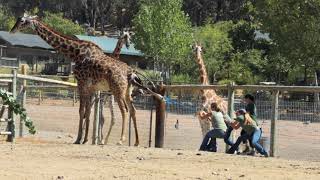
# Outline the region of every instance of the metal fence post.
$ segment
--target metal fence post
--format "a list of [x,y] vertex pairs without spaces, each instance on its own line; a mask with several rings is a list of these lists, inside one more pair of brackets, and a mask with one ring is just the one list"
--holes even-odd
[[[158,148],[163,148],[164,143],[165,129],[165,114],[166,106],[165,102],[155,99],[156,103],[156,114],[155,133],[155,147]],[[161,86],[158,86],[156,92],[163,96],[164,96],[165,92],[165,89],[163,85],[159,85]]]
[[100,117],[99,119],[100,112],[99,114],[100,104],[100,91],[98,91],[95,95],[94,113],[94,124],[93,128],[92,143],[93,145],[97,145],[98,143],[99,134],[98,133],[99,125],[99,121]]
[[277,126],[279,103],[279,98],[278,100],[279,95],[279,91],[278,90],[273,92],[272,107],[272,117],[271,121],[270,142],[270,155],[271,157],[275,157],[277,154],[277,135],[276,137],[277,130]]
[[[24,108],[26,108],[26,88],[27,84],[26,80],[23,80],[23,86],[22,86],[23,88],[22,93],[21,106]],[[24,124],[23,126],[23,121],[22,117],[20,117],[19,130],[19,137],[23,137],[23,130]],[[22,72],[23,75],[27,75],[27,70],[25,64],[24,66],[23,64],[21,68]]]
[[[10,142],[14,142],[15,132],[15,120],[16,116],[13,110],[14,109],[10,109],[9,113],[8,113],[10,120],[8,123],[7,129],[12,133],[9,136],[8,134],[7,141]],[[10,89],[12,93],[13,98],[16,99],[16,91],[17,75],[17,69],[12,69],[12,73],[13,77],[12,76],[12,81]]]
[[[233,118],[234,106],[234,96],[235,92],[234,91],[234,86],[235,84],[236,83],[232,82],[228,84],[228,116],[229,114],[230,118]],[[234,137],[235,133],[234,135],[234,131],[232,131],[231,136],[232,141],[234,141],[235,138]],[[226,143],[226,152],[229,148],[229,147]]]

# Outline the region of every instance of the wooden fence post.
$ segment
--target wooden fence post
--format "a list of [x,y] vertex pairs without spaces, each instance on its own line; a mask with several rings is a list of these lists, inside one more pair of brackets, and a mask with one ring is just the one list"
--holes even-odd
[[[233,82],[232,82],[228,84],[228,114],[231,119],[233,118],[234,110],[234,96],[235,92],[234,91],[234,87],[235,83]],[[234,141],[235,137],[233,136],[235,136],[234,131],[232,131],[231,136],[232,141]],[[229,148],[229,147],[226,143],[226,152]]]
[[[10,122],[9,120],[7,128],[11,133],[12,134],[8,135],[7,140],[9,142],[14,142],[15,132],[15,120],[16,116],[12,109],[10,109],[8,114],[9,116]],[[16,91],[17,75],[17,69],[12,69],[12,76],[13,74],[10,90],[12,93],[13,98],[16,99]]]
[[75,106],[76,100],[76,90],[74,88],[73,93],[73,106]]
[[39,90],[39,94],[38,101],[38,105],[41,105],[42,94],[42,90],[40,88]]
[[277,131],[277,126],[279,103],[278,96],[279,98],[279,91],[275,91],[273,92],[272,107],[272,116],[271,123],[270,140],[270,155],[271,157],[275,157],[277,154],[277,135],[276,137]]
[[[22,93],[21,106],[24,108],[26,108],[26,88],[27,84],[26,80],[23,80],[23,88]],[[19,137],[23,137],[23,130],[24,124],[23,126],[23,121],[22,117],[20,117],[19,130]],[[27,70],[25,65],[22,65],[21,70],[22,70],[22,74],[25,75],[27,75]]]
[[95,98],[94,102],[95,100],[94,109],[94,121],[93,125],[94,124],[93,128],[92,143],[93,145],[97,145],[98,143],[99,133],[98,135],[99,123],[100,117],[99,119],[100,113],[99,114],[100,104],[100,91],[99,91],[95,94]]
[[[162,101],[155,99],[156,109],[156,114],[155,133],[155,147],[158,148],[163,148],[164,143],[165,127],[165,117],[166,103]],[[163,85],[161,85],[157,87],[156,92],[163,96],[164,96],[165,93],[165,89]]]
[[148,142],[148,147],[151,147],[152,139],[152,127],[153,113],[153,100],[151,97],[151,105],[150,116],[149,131],[149,142],[148,140],[149,144]]

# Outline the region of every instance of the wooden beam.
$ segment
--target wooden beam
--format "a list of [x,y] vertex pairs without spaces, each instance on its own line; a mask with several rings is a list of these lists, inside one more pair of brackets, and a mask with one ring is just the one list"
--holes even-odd
[[27,75],[23,75],[19,74],[18,77],[18,78],[28,80],[37,81],[46,83],[50,83],[63,85],[75,87],[78,85],[75,83],[66,82],[62,81],[56,80],[45,78],[36,77]]
[[[264,90],[273,91],[277,90],[281,91],[298,92],[320,92],[320,87],[314,86],[279,86],[259,85],[234,85],[233,88],[236,89],[256,90]],[[196,84],[198,85],[167,85],[164,87],[168,90],[192,90],[211,89],[222,89],[227,90],[228,88],[228,86],[224,85],[205,85],[205,86]]]
[[13,81],[10,79],[0,79],[0,82],[3,83],[8,83]]

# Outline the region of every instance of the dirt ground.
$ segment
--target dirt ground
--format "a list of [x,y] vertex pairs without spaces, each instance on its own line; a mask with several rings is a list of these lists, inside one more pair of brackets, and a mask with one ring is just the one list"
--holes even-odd
[[[28,99],[27,108],[28,113],[35,123],[38,132],[35,136],[47,141],[53,141],[65,143],[72,143],[76,138],[79,118],[78,111],[78,103],[72,106],[72,101],[56,100],[50,100],[44,99],[41,105],[37,105],[38,101],[35,99]],[[289,159],[294,159],[320,162],[320,148],[320,123],[313,123],[305,124],[300,121],[288,121],[280,120],[277,125],[277,156],[281,158]],[[192,115],[182,115],[169,113],[166,120],[165,139],[165,148],[172,149],[196,150],[198,149],[202,139],[198,120]],[[140,142],[140,146],[147,147],[149,143],[150,123],[150,111],[137,109],[137,114]],[[109,144],[113,145],[117,143],[120,137],[121,127],[121,117],[118,109],[116,109],[116,121],[110,137]],[[270,121],[259,121],[263,131],[262,137],[269,138],[270,134]],[[106,133],[110,123],[110,113],[106,106],[104,113],[106,120],[104,132]],[[153,118],[151,136],[151,144],[154,145],[154,135],[155,115],[153,112]],[[218,150],[222,153],[225,149],[224,143],[220,140],[218,143]],[[134,144],[134,131],[132,126],[131,140],[131,144]],[[179,122],[179,130],[174,127],[177,119]],[[92,127],[93,116],[90,125]],[[92,133],[90,130],[90,138]],[[128,146],[129,141],[126,142]],[[93,115],[93,110],[91,114]]]
[[[25,138],[20,138],[13,144],[1,141],[0,172],[0,179],[21,180],[30,180],[82,179],[86,180],[109,179],[233,179],[320,179],[320,132],[320,123],[304,124],[298,121],[279,121],[277,133],[278,137],[278,158],[254,157],[224,154],[224,143],[219,141],[219,153],[206,153],[197,151],[201,140],[201,136],[199,124],[195,117],[191,115],[168,114],[166,123],[165,140],[165,149],[145,148],[149,145],[150,111],[139,109],[137,114],[140,140],[140,147],[115,146],[120,136],[121,125],[120,114],[117,109],[117,120],[111,135],[109,144],[104,146],[82,145],[73,145],[76,135],[78,124],[78,103],[73,107],[71,102],[67,104],[60,101],[48,101],[44,100],[41,105],[37,105],[37,101],[29,101],[27,105],[27,112],[36,125],[37,134],[32,136],[27,134],[25,129]],[[264,137],[269,137],[269,121],[261,122]],[[108,109],[105,109],[106,125],[107,130],[110,120]],[[154,122],[153,120],[151,135],[151,144],[154,144]],[[175,121],[179,119],[179,129],[174,128]],[[134,137],[130,142],[134,144]],[[132,131],[131,136],[135,137]]]
[[193,179],[197,180],[206,179],[278,179],[320,179],[320,162],[312,162],[259,157],[253,157],[234,155],[228,155],[220,153],[207,153],[195,151],[147,148],[109,145],[105,146],[77,145],[63,143],[43,141],[36,138],[25,138],[19,140],[14,144],[7,143],[1,144],[0,169],[0,179],[21,180],[52,180],[61,179],[70,180],[123,179]]

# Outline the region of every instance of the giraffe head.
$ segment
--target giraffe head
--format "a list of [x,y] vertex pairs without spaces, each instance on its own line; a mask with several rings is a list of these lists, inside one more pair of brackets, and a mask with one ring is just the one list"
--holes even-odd
[[204,50],[202,46],[200,46],[202,45],[196,42],[193,46],[193,50],[194,52],[197,57],[201,57],[200,56],[203,52]]
[[15,24],[11,30],[10,29],[10,33],[14,33],[21,30],[31,27],[32,28],[37,17],[38,16],[31,16],[25,13],[23,16],[18,18]]
[[130,40],[131,36],[129,32],[127,31],[123,31],[120,37],[124,42],[127,48],[131,47],[130,46]]

